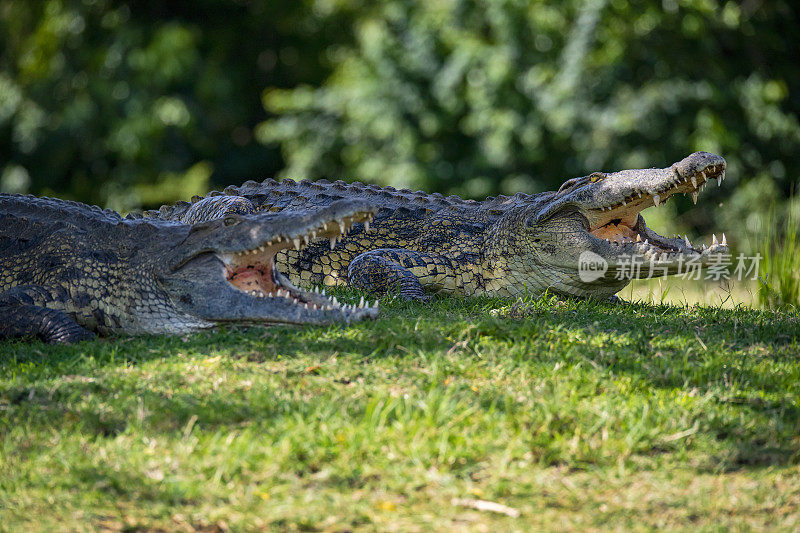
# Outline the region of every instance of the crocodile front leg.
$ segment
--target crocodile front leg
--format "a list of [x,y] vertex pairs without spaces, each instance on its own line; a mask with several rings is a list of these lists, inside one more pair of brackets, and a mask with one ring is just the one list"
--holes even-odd
[[48,343],[71,343],[94,338],[94,334],[81,326],[63,311],[49,308],[39,305],[45,298],[47,292],[43,287],[31,285],[13,287],[0,293],[0,338],[25,337],[37,337]]
[[350,262],[348,270],[348,277],[350,285],[368,290],[377,294],[383,294],[393,290],[398,291],[402,298],[427,301],[431,298],[425,294],[426,289],[433,292],[445,290],[455,283],[455,276],[450,262],[441,256],[404,249],[390,249],[386,248],[373,250],[359,255]]

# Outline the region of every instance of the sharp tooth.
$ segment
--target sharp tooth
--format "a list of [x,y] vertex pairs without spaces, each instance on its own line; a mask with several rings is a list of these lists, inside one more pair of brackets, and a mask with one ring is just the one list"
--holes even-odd
[[685,244],[689,247],[691,248],[692,245],[691,244],[690,239],[689,241],[688,236],[685,235],[684,238]]
[[346,229],[344,222],[340,220],[338,223],[339,223],[340,233],[343,234],[345,233]]
[[658,194],[654,194],[653,197],[654,204],[657,208],[659,206],[660,202],[660,197]]
[[369,231],[370,225],[369,221],[365,221],[364,224],[364,231],[367,232]]
[[333,297],[331,301],[334,305],[335,306],[339,306],[339,305],[338,301],[336,297]]
[[641,191],[637,191],[638,197],[638,198],[642,198],[642,194]]
[[331,237],[329,243],[330,241],[330,249],[333,250],[337,242],[335,237]]
[[324,288],[321,289],[321,294],[324,295],[326,295],[326,292]]
[[316,230],[312,230],[312,239],[316,240],[317,234]]
[[327,231],[328,227],[328,225],[326,221],[324,224],[323,222],[323,231]]
[[702,249],[701,247],[702,252],[705,252],[707,248],[705,244],[702,244]]
[[307,303],[304,304],[304,309],[308,310],[309,308],[309,304]]
[[691,196],[694,204],[696,205],[699,194],[700,193],[696,190],[691,192]]
[[378,308],[379,304],[379,301],[376,299],[374,302],[373,306],[371,307],[375,308]]
[[363,308],[364,304],[364,300],[363,295],[360,299],[359,305],[358,306],[359,308]]
[[723,179],[721,175],[717,178],[718,187],[721,186],[722,179]]
[[695,189],[697,188],[697,181],[695,176],[693,174],[690,179],[691,179],[692,184]]
[[728,245],[727,244],[726,237],[724,233],[722,235],[722,240],[721,244],[724,246]]
[[649,240],[647,239],[645,239],[644,244],[647,245],[649,244]]
[[294,238],[293,241],[294,246],[296,250],[299,250],[301,246],[300,239],[298,238]]
[[281,289],[278,289],[276,293],[277,298],[278,297],[282,297],[283,296],[282,291]]
[[712,234],[712,246],[718,244],[718,242],[717,238],[715,234]]
[[727,170],[723,169],[721,174],[721,178],[724,180],[726,176],[726,171]]
[[636,236],[636,242],[641,242],[641,236],[642,235],[638,234]]
[[706,175],[704,171],[701,171],[701,176],[705,182],[706,179],[707,181],[707,179]]
[[306,246],[307,246],[309,242],[308,235],[303,235],[303,241]]

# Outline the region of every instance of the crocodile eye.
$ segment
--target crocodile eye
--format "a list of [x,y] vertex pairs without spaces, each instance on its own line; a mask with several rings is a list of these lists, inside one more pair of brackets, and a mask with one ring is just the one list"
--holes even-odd
[[592,183],[600,181],[606,177],[605,173],[599,172],[593,172],[593,173],[589,175],[589,179]]
[[232,226],[238,224],[240,221],[240,219],[236,217],[232,216],[228,216],[224,218],[223,222],[225,226]]

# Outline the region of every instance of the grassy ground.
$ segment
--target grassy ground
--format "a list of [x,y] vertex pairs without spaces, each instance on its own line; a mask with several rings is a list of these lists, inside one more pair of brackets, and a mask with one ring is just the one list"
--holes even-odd
[[[800,320],[797,315],[733,308],[594,303],[543,298],[515,305],[500,300],[440,298],[427,305],[385,301],[380,320],[347,327],[228,330],[191,336],[101,340],[72,347],[13,342],[0,343],[0,530],[224,530],[229,529],[430,531],[435,529],[482,531],[545,529],[762,528],[790,530],[800,528]],[[480,501],[502,505],[485,510]]]

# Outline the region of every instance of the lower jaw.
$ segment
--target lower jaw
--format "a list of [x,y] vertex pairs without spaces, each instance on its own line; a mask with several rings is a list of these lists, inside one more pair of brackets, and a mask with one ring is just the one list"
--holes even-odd
[[262,268],[248,268],[229,273],[228,280],[232,286],[257,298],[285,298],[299,305],[307,306],[312,309],[324,309],[333,308],[327,302],[311,293],[302,290],[294,286],[279,282],[279,275],[274,269],[274,265]]

